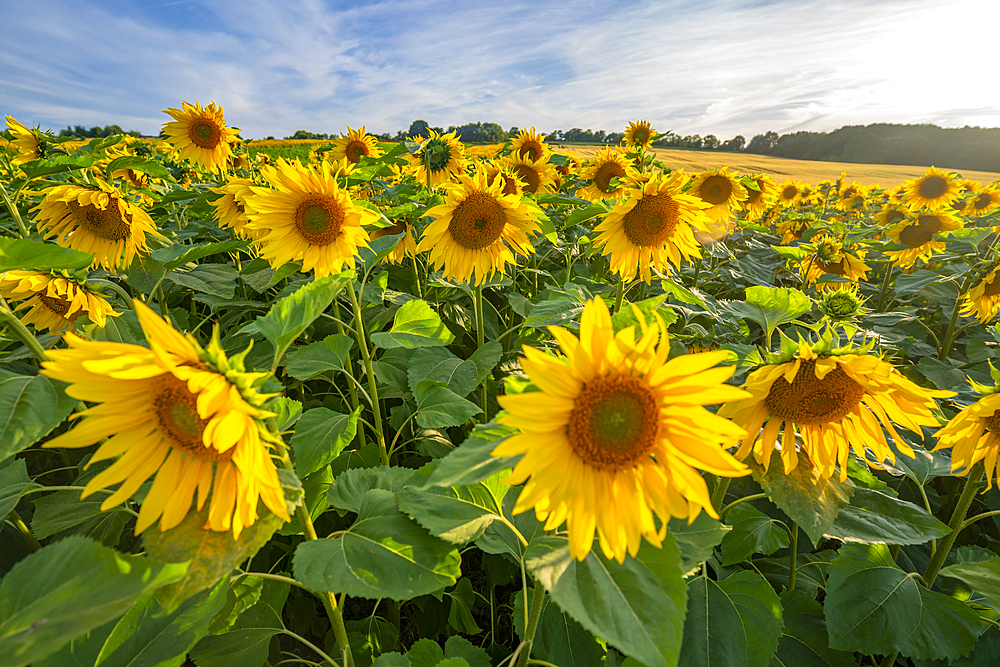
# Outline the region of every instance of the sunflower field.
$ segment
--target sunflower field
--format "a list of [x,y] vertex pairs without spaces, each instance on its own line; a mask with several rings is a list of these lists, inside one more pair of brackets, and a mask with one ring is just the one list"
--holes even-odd
[[9,117],[0,156],[0,662],[6,667],[103,666],[579,667],[984,666],[1000,662],[1000,374],[992,360],[1000,357],[1000,184],[977,183],[935,166],[900,186],[880,188],[837,178],[809,184],[725,167],[690,174],[661,162],[649,147],[657,133],[646,120],[629,123],[623,144],[582,157],[555,150],[531,127],[503,145],[471,148],[433,131],[397,144],[380,143],[362,127],[289,156],[283,145],[249,147],[216,104],[172,107],[160,141],[114,136],[84,142],[58,138]]

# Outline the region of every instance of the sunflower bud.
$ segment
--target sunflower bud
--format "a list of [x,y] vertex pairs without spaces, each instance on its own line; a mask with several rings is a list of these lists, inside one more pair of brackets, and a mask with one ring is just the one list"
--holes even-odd
[[856,290],[852,289],[843,289],[824,293],[819,303],[820,311],[828,318],[835,321],[850,321],[871,310],[863,307],[866,300],[858,297]]

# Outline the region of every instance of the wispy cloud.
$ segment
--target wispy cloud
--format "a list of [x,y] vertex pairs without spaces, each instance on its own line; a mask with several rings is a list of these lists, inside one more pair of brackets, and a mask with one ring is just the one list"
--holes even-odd
[[192,0],[139,7],[121,2],[89,3],[64,0],[48,3],[44,11],[7,13],[6,46],[0,53],[0,111],[43,126],[114,123],[153,134],[167,118],[159,110],[187,100],[222,102],[230,122],[244,129],[244,136],[286,135],[298,128],[329,132],[366,123],[371,131],[395,131],[419,117],[441,126],[488,120],[511,126],[534,125],[543,130],[585,127],[619,130],[631,119],[648,118],[657,128],[727,137],[772,129],[780,132],[883,121],[998,125],[1000,108],[989,80],[989,26],[1000,20],[1000,4],[992,0],[808,0],[598,3],[590,1],[487,3],[387,0],[363,5],[303,0],[282,3]]

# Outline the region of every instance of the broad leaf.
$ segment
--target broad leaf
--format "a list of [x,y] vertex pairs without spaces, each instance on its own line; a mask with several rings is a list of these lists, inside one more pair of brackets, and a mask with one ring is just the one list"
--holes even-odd
[[399,509],[413,517],[432,534],[454,544],[463,545],[478,538],[491,523],[502,517],[502,501],[509,487],[498,480],[502,474],[498,473],[484,481],[466,486],[445,487],[433,486],[423,489],[407,486],[396,493]]
[[0,462],[0,517],[6,518],[17,505],[22,495],[30,489],[41,488],[39,484],[33,482],[27,474],[26,463],[23,459],[16,459],[5,462]]
[[399,348],[438,347],[448,345],[454,340],[454,336],[427,302],[420,300],[412,300],[406,302],[396,311],[391,329],[387,332],[378,332],[371,334],[371,342],[376,346],[388,349]]
[[773,331],[781,324],[789,322],[810,311],[813,306],[808,296],[796,289],[755,286],[746,289],[746,302],[732,301],[725,305],[726,309],[739,317],[751,319],[762,326],[769,341]]
[[0,272],[12,270],[34,270],[39,271],[62,270],[74,270],[89,267],[93,262],[93,256],[87,253],[69,248],[64,248],[54,244],[6,237],[0,237]]
[[414,394],[417,401],[417,410],[416,421],[419,426],[432,429],[458,426],[462,424],[473,416],[481,412],[480,407],[455,393],[439,382],[431,380],[422,380],[416,387]]
[[[550,598],[546,597],[531,649],[531,656],[562,667],[602,667],[607,652],[596,639],[568,614],[561,610]],[[519,592],[515,594],[512,617],[515,631],[519,638],[523,639],[524,629],[524,596]],[[529,587],[527,591],[529,609],[535,592]]]
[[675,537],[680,553],[683,573],[687,574],[711,557],[715,547],[719,545],[732,528],[702,512],[698,516],[692,524],[683,519],[671,518],[668,525],[670,531]]
[[170,173],[164,165],[154,160],[138,156],[126,155],[114,159],[105,168],[107,173],[112,173],[117,170],[126,169],[147,174],[153,178],[164,179],[171,179]]
[[732,531],[726,534],[722,541],[722,566],[728,566],[741,562],[753,554],[758,553],[769,555],[780,549],[790,546],[788,533],[780,523],[745,503],[732,509],[726,517],[726,522],[733,527]]
[[841,509],[826,535],[847,542],[857,542],[906,545],[921,544],[948,534],[951,530],[946,525],[917,505],[894,498],[887,494],[871,489],[855,488],[850,504]]
[[916,659],[944,659],[953,660],[969,653],[975,644],[977,639],[989,626],[973,609],[963,602],[920,586],[918,588],[921,604],[920,622],[915,631],[900,642],[897,647],[901,654]]
[[51,158],[35,160],[21,165],[21,169],[32,179],[89,167],[93,165],[95,161],[92,157],[84,155],[57,155]]
[[433,381],[442,383],[449,389],[461,397],[468,395],[477,385],[477,366],[470,360],[462,360],[445,348],[437,347],[433,348],[422,348],[415,350],[410,360],[408,371],[408,381],[411,392],[416,392],[417,385],[422,381]]
[[230,629],[222,634],[206,637],[200,640],[190,652],[190,656],[199,667],[231,667],[235,665],[242,667],[262,667],[267,657],[271,638],[285,629],[280,616],[289,591],[289,584],[266,580],[259,601],[240,615]]
[[227,299],[233,298],[235,294],[236,280],[238,273],[235,268],[226,264],[201,264],[186,272],[171,272],[166,279],[195,291]]
[[361,511],[362,501],[366,493],[374,488],[388,491],[394,494],[404,487],[413,475],[415,471],[409,468],[380,466],[375,468],[352,468],[338,474],[328,489],[327,494],[330,505],[338,509],[357,513]]
[[351,350],[354,345],[354,340],[344,334],[332,334],[322,340],[297,349],[288,356],[285,368],[287,373],[297,380],[306,381],[322,373],[333,370],[340,371],[345,371],[349,360]]
[[800,591],[783,591],[780,595],[782,607],[783,626],[777,649],[770,662],[770,667],[801,667],[805,666],[826,667],[857,667],[852,653],[832,649],[827,646],[829,641],[822,606],[811,597]]
[[973,590],[985,597],[988,603],[995,607],[1000,607],[1000,557],[993,557],[985,561],[957,563],[941,568],[940,575],[960,580],[966,584]]
[[0,369],[0,462],[36,443],[69,416],[79,401],[66,396],[63,383],[51,380],[44,376],[21,376]]
[[321,407],[308,410],[297,420],[295,432],[290,442],[295,458],[296,472],[301,478],[309,475],[332,462],[349,443],[355,438],[360,410],[360,406],[349,414],[343,414]]
[[487,478],[501,470],[513,467],[520,457],[494,457],[490,454],[500,443],[518,431],[511,427],[492,422],[476,426],[463,443],[438,461],[438,466],[424,482],[424,486],[442,486],[446,487],[473,484]]
[[232,240],[194,245],[177,244],[159,249],[151,253],[151,257],[163,264],[165,271],[171,271],[185,264],[216,254],[229,253],[235,250],[246,248],[251,242],[246,240]]

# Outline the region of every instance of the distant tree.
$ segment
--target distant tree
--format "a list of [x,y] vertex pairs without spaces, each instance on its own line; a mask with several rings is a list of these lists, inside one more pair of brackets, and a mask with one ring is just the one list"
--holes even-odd
[[125,131],[118,125],[115,124],[102,127],[96,126],[88,129],[80,125],[76,125],[71,129],[68,125],[66,129],[60,131],[59,137],[100,138],[111,136],[117,134],[125,134],[131,136],[138,137],[142,136],[141,133],[135,130]]
[[687,135],[683,137],[681,143],[682,147],[694,149],[699,149],[703,147],[703,138],[699,135],[696,134],[692,135]]
[[429,125],[426,121],[418,119],[412,122],[407,133],[409,136],[413,137],[420,136],[425,138],[429,137],[429,133],[426,131],[429,129]]
[[562,130],[558,129],[554,130],[547,135],[547,140],[551,142],[560,142],[565,140],[564,134]]
[[506,137],[502,127],[495,123],[484,123],[479,122],[467,124],[456,128],[450,126],[448,131],[455,131],[458,137],[462,142],[469,143],[498,143],[503,141]]
[[294,134],[284,139],[299,140],[326,140],[330,138],[330,135],[325,133],[315,133],[303,130],[297,130]]
[[791,134],[781,135],[775,142],[770,154],[777,156],[789,158],[800,159],[804,157],[812,146],[813,141],[824,133],[801,131]]
[[741,135],[737,135],[737,136],[720,144],[720,150],[732,152],[738,152],[743,150],[746,144],[745,138]]
[[716,150],[720,147],[720,142],[718,138],[714,135],[710,134],[711,135],[706,135],[703,139],[702,146],[704,149],[711,150]]
[[604,142],[608,144],[620,144],[624,139],[624,132],[613,132],[607,134],[604,139]]
[[516,126],[512,126],[507,132],[507,138],[513,138],[517,136],[520,131],[520,128]]
[[754,136],[746,147],[744,152],[769,155],[773,149],[779,137],[778,133],[769,130],[768,132]]

